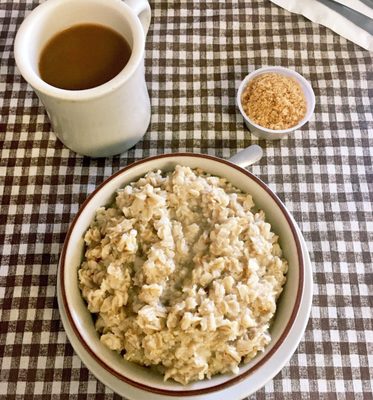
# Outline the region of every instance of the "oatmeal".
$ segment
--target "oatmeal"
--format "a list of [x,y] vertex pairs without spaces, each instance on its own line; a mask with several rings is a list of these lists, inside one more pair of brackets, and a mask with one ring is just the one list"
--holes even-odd
[[244,111],[253,122],[265,128],[276,130],[282,130],[290,128],[298,124],[304,118],[307,108],[305,97],[300,85],[293,78],[275,73],[265,73],[253,79],[244,90],[241,97],[242,106]]
[[224,179],[209,175],[198,169],[193,170],[188,167],[177,166],[173,172],[152,171],[137,181],[117,191],[114,203],[107,208],[99,208],[93,221],[85,235],[86,253],[79,270],[79,285],[90,312],[96,315],[95,326],[100,335],[100,339],[107,347],[122,354],[125,359],[146,366],[154,366],[163,374],[165,380],[172,379],[183,384],[222,373],[238,373],[239,364],[248,362],[270,342],[269,326],[276,310],[276,302],[286,281],[287,261],[283,258],[277,237],[266,222],[263,211],[254,212],[252,197],[240,191]]

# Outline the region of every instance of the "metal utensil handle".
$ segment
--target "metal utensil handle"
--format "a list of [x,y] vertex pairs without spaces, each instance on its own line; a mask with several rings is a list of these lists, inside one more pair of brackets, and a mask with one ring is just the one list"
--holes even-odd
[[339,3],[333,0],[316,0],[318,1],[341,15],[347,19],[351,22],[369,33],[373,35],[373,20],[370,18],[358,12],[353,9]]
[[261,159],[263,155],[263,151],[261,147],[257,145],[252,145],[242,150],[228,160],[243,168],[253,164]]
[[359,0],[367,6],[373,9],[373,0]]

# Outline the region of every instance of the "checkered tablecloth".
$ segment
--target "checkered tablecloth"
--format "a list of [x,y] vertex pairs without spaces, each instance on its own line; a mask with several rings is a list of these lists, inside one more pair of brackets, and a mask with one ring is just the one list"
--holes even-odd
[[[143,140],[124,155],[103,159],[92,159],[76,155],[56,140],[42,105],[15,68],[13,44],[16,31],[26,14],[37,5],[36,1],[0,0],[0,54],[1,58],[0,107],[1,112],[0,135],[0,388],[0,399],[120,399],[91,374],[73,351],[61,324],[56,297],[57,262],[68,226],[83,200],[99,183],[123,166],[150,155],[180,151],[201,152],[228,158],[238,150],[256,142],[263,147],[266,156],[250,169],[273,189],[285,203],[303,232],[313,263],[314,297],[311,315],[304,338],[290,361],[276,377],[249,399],[372,399],[373,353],[373,230],[372,213],[373,191],[372,155],[373,143],[373,55],[325,28],[282,10],[267,0],[151,1],[152,21],[146,44],[146,77],[152,105],[152,122]],[[275,142],[257,141],[246,129],[235,103],[236,92],[241,79],[250,71],[265,65],[279,65],[296,69],[310,81],[316,94],[316,108],[312,121],[288,139]]]

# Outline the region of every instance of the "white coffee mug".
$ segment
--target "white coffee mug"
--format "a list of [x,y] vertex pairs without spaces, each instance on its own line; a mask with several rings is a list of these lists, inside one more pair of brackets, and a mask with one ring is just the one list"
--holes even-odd
[[[23,22],[16,36],[14,49],[16,63],[23,77],[33,88],[46,109],[54,131],[59,139],[69,148],[80,154],[96,157],[102,157],[122,153],[131,147],[143,137],[150,122],[150,101],[145,81],[144,62],[145,37],[149,27],[151,14],[150,7],[147,0],[74,0],[47,0],[32,11]],[[116,76],[105,84],[86,90],[65,90],[51,86],[41,79],[38,66],[41,52],[47,43],[55,34],[74,25],[92,23],[104,25],[116,31],[126,39],[132,50],[131,56],[125,68]]]

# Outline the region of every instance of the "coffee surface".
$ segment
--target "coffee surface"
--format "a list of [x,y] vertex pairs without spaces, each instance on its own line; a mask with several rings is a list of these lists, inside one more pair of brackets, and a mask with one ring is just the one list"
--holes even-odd
[[55,35],[46,45],[41,54],[39,62],[39,70],[41,78],[50,85],[63,89],[70,90],[80,90],[89,89],[104,84],[116,76],[126,65],[131,55],[131,49],[128,43],[120,34],[109,28],[101,25],[93,24],[80,24],[67,29]]

